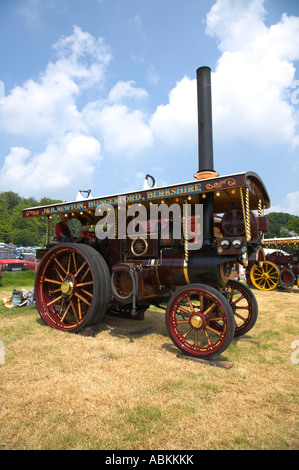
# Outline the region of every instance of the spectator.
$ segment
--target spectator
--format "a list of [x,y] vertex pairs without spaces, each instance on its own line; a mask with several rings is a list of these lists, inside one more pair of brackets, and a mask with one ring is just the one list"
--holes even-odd
[[66,220],[67,221],[62,221],[56,224],[55,231],[55,237],[57,241],[62,242],[72,242],[73,240],[70,230],[68,226],[68,221]]

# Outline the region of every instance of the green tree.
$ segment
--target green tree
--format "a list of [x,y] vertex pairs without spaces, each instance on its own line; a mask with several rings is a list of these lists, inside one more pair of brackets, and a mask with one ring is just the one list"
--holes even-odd
[[0,195],[0,241],[6,243],[10,242],[9,241],[10,225],[10,218],[8,212],[8,206],[7,199],[1,193]]
[[277,238],[286,236],[290,236],[290,233],[288,228],[287,227],[288,222],[293,218],[296,217],[290,214],[281,212],[272,212],[270,213],[269,214],[269,232],[267,232],[266,237],[267,238]]
[[292,218],[287,222],[286,227],[290,232],[294,234],[294,236],[299,236],[299,216],[298,218],[297,216]]

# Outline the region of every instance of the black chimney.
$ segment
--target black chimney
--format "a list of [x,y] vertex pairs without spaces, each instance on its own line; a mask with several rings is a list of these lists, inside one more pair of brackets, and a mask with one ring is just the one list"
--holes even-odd
[[211,87],[211,69],[208,67],[201,67],[196,70],[197,78],[197,94],[198,116],[198,154],[199,168],[198,172],[214,172],[210,175],[215,177],[213,158],[213,142],[212,119],[212,110]]
[[[212,112],[211,87],[211,69],[208,67],[201,67],[197,69],[197,92],[198,114],[198,153],[199,171],[193,176],[200,180],[202,179],[215,177],[219,175],[214,171],[213,152]],[[208,246],[212,243],[214,236],[214,195],[212,192],[206,194],[203,210],[203,245]]]

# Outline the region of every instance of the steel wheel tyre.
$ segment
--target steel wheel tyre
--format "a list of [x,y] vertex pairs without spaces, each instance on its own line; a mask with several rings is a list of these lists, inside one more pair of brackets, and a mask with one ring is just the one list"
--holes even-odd
[[279,286],[279,268],[273,263],[268,261],[264,261],[259,264],[255,264],[252,268],[250,272],[250,277],[252,282],[255,287],[261,290],[272,290]]
[[285,267],[285,268],[282,269],[279,276],[279,283],[282,288],[286,289],[291,290],[295,283],[295,277],[293,273],[290,269]]
[[[212,287],[200,284],[190,284],[177,290],[169,300],[165,317],[167,330],[174,344],[185,354],[203,358],[210,358],[223,352],[230,344],[234,335],[235,327],[234,316],[230,304],[222,294]],[[217,322],[217,328],[213,327]]]
[[248,332],[253,327],[256,322],[258,315],[258,304],[254,295],[250,289],[245,285],[237,281],[229,280],[227,285],[222,292],[230,303],[234,314],[235,322],[235,337],[240,336]]
[[108,268],[102,256],[95,250],[89,246],[70,243],[64,243],[55,246],[46,253],[39,266],[35,282],[35,293],[37,308],[42,319],[50,326],[59,330],[75,332],[86,326],[97,323],[105,314],[110,298],[110,276]]

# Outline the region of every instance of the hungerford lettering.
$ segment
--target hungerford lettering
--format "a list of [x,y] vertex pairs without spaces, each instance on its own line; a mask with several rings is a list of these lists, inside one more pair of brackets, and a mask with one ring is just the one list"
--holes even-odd
[[199,183],[153,190],[142,193],[134,193],[130,194],[97,199],[61,205],[58,205],[50,207],[45,207],[40,215],[48,215],[79,211],[93,209],[102,205],[116,205],[130,203],[135,203],[145,201],[150,201],[167,197],[185,195],[196,193],[200,193],[202,190],[200,182]]

